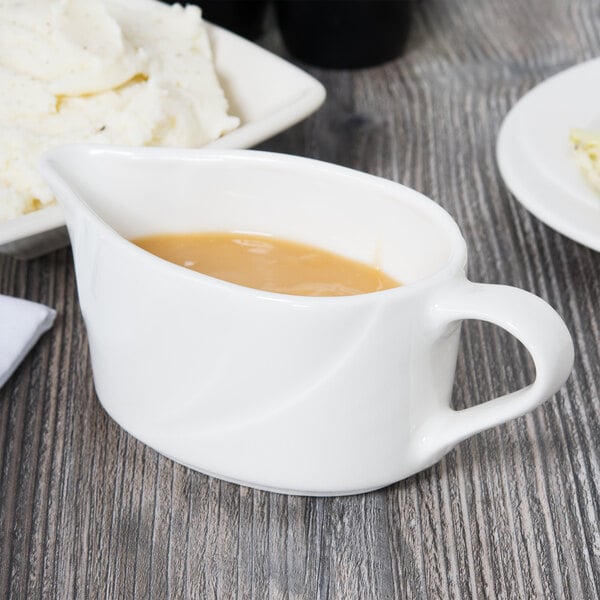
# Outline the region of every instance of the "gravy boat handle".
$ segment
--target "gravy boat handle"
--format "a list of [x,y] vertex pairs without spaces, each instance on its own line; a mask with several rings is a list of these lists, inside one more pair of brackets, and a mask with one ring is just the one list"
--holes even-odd
[[465,280],[446,290],[436,298],[431,313],[434,325],[442,332],[458,321],[469,319],[486,321],[499,326],[515,336],[531,354],[536,369],[536,377],[533,383],[519,390],[462,410],[454,410],[450,406],[442,407],[420,426],[417,432],[417,452],[429,456],[440,457],[461,441],[477,433],[520,416],[532,410],[555,394],[567,379],[572,369],[574,358],[573,342],[565,323],[553,308],[539,297],[520,289],[503,285],[477,284]]

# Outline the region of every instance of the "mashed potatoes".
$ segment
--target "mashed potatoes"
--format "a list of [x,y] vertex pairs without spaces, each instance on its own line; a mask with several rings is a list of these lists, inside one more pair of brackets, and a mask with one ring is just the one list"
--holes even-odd
[[80,142],[189,147],[205,145],[238,125],[238,119],[227,115],[227,102],[214,71],[209,41],[198,8],[165,5],[153,0],[0,0],[0,221],[28,212],[53,201],[51,192],[37,172],[36,163],[43,151],[59,143]]

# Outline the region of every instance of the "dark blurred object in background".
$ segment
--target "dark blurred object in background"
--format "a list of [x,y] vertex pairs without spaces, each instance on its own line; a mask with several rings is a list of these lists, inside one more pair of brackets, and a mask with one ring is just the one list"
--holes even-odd
[[[194,4],[199,6],[202,11],[203,18],[249,39],[255,39],[263,33],[263,26],[268,0],[195,0],[191,1],[177,0],[180,4]],[[173,5],[176,0],[166,0]]]
[[391,60],[401,54],[409,32],[412,0],[276,0],[275,5],[278,23],[286,46],[291,54],[302,61],[318,66],[332,68],[358,68],[372,66]]

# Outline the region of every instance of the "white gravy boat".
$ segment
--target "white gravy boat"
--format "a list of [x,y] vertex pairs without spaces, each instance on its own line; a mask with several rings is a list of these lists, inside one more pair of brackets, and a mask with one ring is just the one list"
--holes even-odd
[[[131,149],[79,145],[56,148],[45,156],[40,167],[63,208],[72,244],[81,309],[88,333],[96,392],[107,412],[130,433],[163,454],[196,470],[263,489],[310,495],[352,494],[382,487],[430,466],[464,438],[527,412],[554,394],[567,378],[573,363],[573,343],[561,318],[543,300],[513,287],[473,284],[465,279],[466,245],[454,220],[434,202],[402,185],[351,170],[303,158],[249,151]],[[378,266],[405,285],[392,290],[346,297],[314,298],[275,294],[235,285],[171,264],[136,247],[127,239],[166,232],[237,231],[261,232],[314,245]],[[484,319],[504,328],[521,340],[531,353],[536,366],[536,382],[521,390],[458,412],[450,407],[461,319]]]

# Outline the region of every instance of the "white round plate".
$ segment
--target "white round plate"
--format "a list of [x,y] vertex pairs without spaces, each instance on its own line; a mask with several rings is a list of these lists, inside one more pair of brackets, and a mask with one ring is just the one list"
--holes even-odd
[[579,170],[569,139],[569,133],[573,128],[600,131],[600,59],[594,59],[568,69],[544,81],[519,100],[506,117],[500,131],[497,144],[497,158],[501,174],[510,190],[523,205],[539,219],[562,234],[595,250],[600,252],[600,195],[588,183]]

